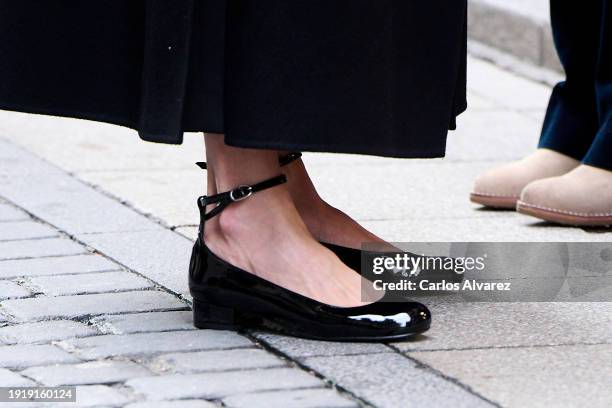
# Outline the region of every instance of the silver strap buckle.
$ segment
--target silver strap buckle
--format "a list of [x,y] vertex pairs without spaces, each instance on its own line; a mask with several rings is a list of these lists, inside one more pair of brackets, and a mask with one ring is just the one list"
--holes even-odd
[[246,185],[242,185],[232,190],[231,190],[229,195],[231,200],[235,202],[241,201],[249,197],[253,194],[253,190],[251,186]]

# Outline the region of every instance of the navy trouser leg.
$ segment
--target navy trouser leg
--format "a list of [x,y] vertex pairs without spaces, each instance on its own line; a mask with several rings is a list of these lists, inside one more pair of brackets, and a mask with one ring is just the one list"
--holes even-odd
[[601,35],[601,16],[603,4],[612,0],[590,0],[577,4],[573,1],[561,0],[551,0],[551,14],[554,40],[562,64],[566,73],[566,80],[555,87],[549,104],[540,140],[539,147],[554,150],[579,160],[583,159],[589,150],[600,128],[595,85]]
[[603,168],[608,170],[612,170],[612,0],[604,0],[602,16],[599,59],[596,74],[596,99],[597,99],[600,128],[592,145],[584,159],[584,163],[593,166]]

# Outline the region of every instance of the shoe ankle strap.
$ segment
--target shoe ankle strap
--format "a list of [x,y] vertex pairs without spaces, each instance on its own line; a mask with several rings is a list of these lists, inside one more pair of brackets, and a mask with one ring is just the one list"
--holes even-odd
[[[200,211],[200,236],[202,236],[204,229],[204,225],[206,221],[218,215],[231,204],[237,202],[244,200],[256,193],[282,184],[286,183],[287,179],[285,175],[280,175],[252,185],[241,185],[229,191],[209,196],[202,196],[198,198],[198,207]],[[217,204],[214,208],[207,213],[206,207],[212,204]]]
[[[303,153],[299,152],[291,152],[286,155],[282,156],[279,157],[279,163],[281,167],[285,166],[301,158]],[[196,162],[196,165],[202,169],[207,171],[207,163],[205,162]]]
[[279,163],[281,167],[285,166],[295,161],[300,159],[302,157],[302,153],[300,152],[291,152],[286,155],[282,156],[279,157]]

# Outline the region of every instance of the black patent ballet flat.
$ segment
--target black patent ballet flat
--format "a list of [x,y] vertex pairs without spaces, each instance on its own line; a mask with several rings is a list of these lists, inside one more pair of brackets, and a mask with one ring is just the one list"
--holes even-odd
[[[346,308],[327,305],[274,284],[232,265],[215,255],[203,241],[205,222],[218,214],[234,202],[243,200],[258,192],[286,182],[286,176],[279,176],[251,186],[241,186],[231,191],[208,197],[199,197],[198,204],[201,214],[200,231],[192,252],[189,274],[189,285],[193,300],[194,324],[197,328],[231,330],[258,329],[303,338],[331,341],[356,341],[365,342],[401,340],[429,329],[432,317],[426,306],[416,302],[389,303],[377,302],[363,306]],[[216,204],[210,212],[206,213],[206,206]]]

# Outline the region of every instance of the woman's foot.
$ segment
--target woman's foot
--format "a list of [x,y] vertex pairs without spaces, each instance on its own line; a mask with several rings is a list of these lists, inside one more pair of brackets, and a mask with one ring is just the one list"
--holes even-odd
[[312,339],[338,341],[389,341],[400,340],[430,329],[431,313],[419,302],[381,302],[384,293],[374,291],[371,282],[364,280],[312,236],[296,208],[279,166],[277,152],[263,150],[241,149],[226,146],[219,135],[206,135],[209,175],[208,195],[199,198],[201,234],[193,248],[189,270],[189,285],[193,300],[194,326],[204,329],[240,330],[245,329],[265,330]]
[[[263,278],[239,268],[216,255],[200,237],[194,245],[189,268],[189,286],[193,301],[194,326],[201,329],[241,330],[248,329],[271,331],[287,335],[326,341],[399,341],[428,330],[431,324],[431,313],[422,303],[408,301],[399,303],[382,302],[377,299],[371,302],[355,304],[341,304],[318,301],[312,293],[301,296],[295,293],[304,291],[286,289],[273,282],[277,276]],[[239,202],[250,198],[254,194],[279,186],[287,181],[285,176],[279,175],[252,185],[243,185],[219,195],[199,197],[198,203],[201,213],[201,231],[206,229],[206,223]],[[301,263],[303,268],[329,266],[310,259]],[[251,255],[251,259],[246,261],[256,269],[257,263],[265,264],[266,260]],[[244,227],[234,219],[227,230],[240,232]],[[316,296],[319,289],[315,278],[311,276],[302,280],[314,279],[312,290]],[[256,249],[258,255],[268,249],[265,245]],[[246,223],[260,212],[255,210],[255,214],[247,214]],[[344,284],[331,283],[341,290],[346,288]],[[279,263],[272,260],[269,264],[273,270]],[[291,273],[292,260],[288,260],[289,269],[283,273]],[[215,205],[210,211],[204,211],[207,205]],[[269,224],[265,223],[261,227],[269,230]],[[249,235],[242,235],[241,240],[248,239]],[[219,223],[222,229],[227,220]],[[246,248],[253,246],[246,241]],[[313,275],[319,270],[314,268]],[[295,243],[300,245],[299,238]]]
[[205,236],[205,242],[216,255],[233,265],[250,272],[262,278],[292,291],[326,304],[345,307],[362,305],[362,278],[346,266],[330,251],[317,242],[310,234],[291,202],[290,196],[283,185],[267,191],[261,192],[242,203],[237,203],[220,214],[214,227],[207,225]]
[[[287,289],[323,303],[345,307],[359,306],[378,299],[380,295],[366,297],[369,302],[362,301],[362,283],[365,290],[368,286],[359,275],[345,265],[331,252],[313,238],[297,210],[285,184],[258,193],[241,202],[234,203],[217,216],[206,223],[205,242],[216,255],[231,264]],[[268,152],[234,148],[224,145],[222,138],[207,136],[208,165],[214,170],[214,180],[208,180],[214,183],[214,191],[228,191],[242,184],[251,184],[281,174],[276,158]]]
[[477,178],[473,191],[470,196],[472,202],[489,207],[507,209],[515,209],[522,190],[530,183],[536,180],[563,175],[576,168],[580,162],[570,157],[548,149],[538,149],[536,152],[518,161],[500,166],[484,173]]
[[319,241],[356,249],[360,249],[364,242],[375,243],[384,243],[385,241],[370,232],[349,216],[340,210],[330,205],[321,198],[307,172],[302,160],[296,160],[280,169],[288,178],[287,187],[294,203],[301,217],[313,236]]
[[586,165],[581,165],[563,176],[539,180],[529,184],[523,191],[517,206],[518,212],[536,217],[549,222],[578,226],[612,226],[612,171],[602,169]]

